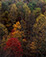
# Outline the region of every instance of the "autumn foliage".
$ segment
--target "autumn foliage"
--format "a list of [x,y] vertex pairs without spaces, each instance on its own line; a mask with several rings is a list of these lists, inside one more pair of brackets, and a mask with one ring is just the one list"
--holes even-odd
[[8,50],[7,49],[11,51],[9,55],[10,55],[10,57],[11,57],[11,56],[18,57],[22,56],[22,52],[23,52],[20,41],[16,38],[12,38],[10,39],[6,42],[6,46],[5,46],[4,50]]
[[0,57],[46,57],[46,0],[0,0]]

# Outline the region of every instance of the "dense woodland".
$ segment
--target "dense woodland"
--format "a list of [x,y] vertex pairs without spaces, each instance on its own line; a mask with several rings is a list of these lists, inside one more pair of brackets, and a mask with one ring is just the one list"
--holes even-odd
[[46,0],[0,0],[0,57],[46,57]]

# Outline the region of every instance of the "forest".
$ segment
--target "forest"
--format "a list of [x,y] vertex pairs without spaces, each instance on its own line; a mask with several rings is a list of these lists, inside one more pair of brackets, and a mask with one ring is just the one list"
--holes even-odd
[[46,57],[46,0],[0,0],[0,57]]

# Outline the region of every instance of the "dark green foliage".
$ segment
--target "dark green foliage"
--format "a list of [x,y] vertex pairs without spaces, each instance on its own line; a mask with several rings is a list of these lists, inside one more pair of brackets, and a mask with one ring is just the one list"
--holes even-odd
[[37,4],[35,3],[29,2],[28,6],[32,12],[34,9],[35,9]]
[[4,11],[8,11],[9,9],[8,2],[2,2],[2,10]]

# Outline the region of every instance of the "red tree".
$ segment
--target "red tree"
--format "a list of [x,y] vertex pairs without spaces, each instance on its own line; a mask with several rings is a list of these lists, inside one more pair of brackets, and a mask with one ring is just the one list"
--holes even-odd
[[6,50],[10,50],[10,54],[9,52],[10,57],[14,56],[12,57],[18,57],[22,56],[22,49],[21,44],[17,38],[10,38],[6,43],[6,45],[4,49],[6,52]]

